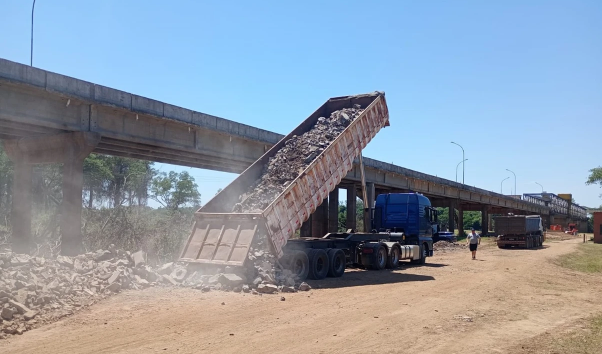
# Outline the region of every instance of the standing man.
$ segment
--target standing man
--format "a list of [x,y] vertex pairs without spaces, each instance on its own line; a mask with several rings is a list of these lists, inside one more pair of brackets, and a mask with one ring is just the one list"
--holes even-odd
[[476,233],[474,228],[471,228],[471,232],[468,234],[467,238],[467,242],[469,245],[470,250],[472,253],[472,259],[475,260],[476,258],[476,253],[478,244],[480,244],[480,239],[481,239],[480,235]]

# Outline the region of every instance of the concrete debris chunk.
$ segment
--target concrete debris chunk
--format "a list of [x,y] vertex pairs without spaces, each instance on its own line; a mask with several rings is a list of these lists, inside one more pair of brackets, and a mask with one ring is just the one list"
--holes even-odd
[[222,274],[219,280],[222,284],[232,287],[240,286],[244,283],[244,279],[241,277],[235,274]]
[[134,263],[134,266],[137,267],[144,265],[146,262],[146,253],[143,251],[140,251],[133,253],[131,257]]
[[158,273],[162,275],[165,274],[170,274],[173,270],[174,264],[175,263],[171,262],[163,265],[159,268]]
[[4,307],[6,308],[2,308],[2,310],[0,314],[0,317],[4,320],[8,321],[12,321],[14,313],[13,312],[11,309]]
[[9,304],[13,307],[16,308],[18,313],[21,314],[25,314],[25,313],[30,311],[30,309],[21,303],[17,302],[18,301],[9,300]]
[[23,316],[26,321],[28,321],[32,320],[37,316],[38,312],[36,311],[31,310],[27,312],[23,315]]
[[310,285],[305,282],[302,282],[299,286],[299,291],[308,291],[312,289]]
[[72,268],[73,266],[73,259],[70,258],[70,257],[58,255],[56,259],[59,264],[63,266]]
[[177,286],[178,284],[171,276],[164,274],[162,276],[163,281],[174,286]]
[[119,279],[121,275],[121,271],[119,270],[115,270],[112,274],[108,279],[107,281],[109,285],[113,284],[115,282]]
[[187,272],[186,268],[185,268],[182,267],[174,269],[169,276],[177,282],[181,283],[185,279]]
[[100,262],[112,259],[113,257],[112,253],[110,251],[106,250],[100,250],[96,252],[94,256],[94,259],[96,262]]
[[261,284],[257,287],[257,291],[260,293],[269,294],[273,294],[278,292],[278,288],[276,285],[270,284]]
[[119,291],[121,289],[121,285],[118,283],[113,283],[106,288],[106,289],[115,293]]

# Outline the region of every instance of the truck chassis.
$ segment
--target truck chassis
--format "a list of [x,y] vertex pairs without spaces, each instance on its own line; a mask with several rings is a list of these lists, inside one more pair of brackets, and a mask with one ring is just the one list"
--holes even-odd
[[508,248],[512,247],[523,248],[527,249],[540,247],[543,245],[544,239],[543,235],[539,232],[525,235],[502,235],[498,236],[497,242],[498,248]]
[[409,260],[414,264],[422,264],[426,263],[426,258],[433,255],[432,238],[426,237],[406,236],[400,233],[332,233],[320,238],[289,240],[284,249],[284,255],[280,262],[283,268],[292,271],[295,276],[301,280],[306,278],[315,279],[322,279],[328,276],[333,277],[338,277],[342,276],[346,268],[351,266],[377,270],[381,270],[386,268],[393,269],[398,267],[400,260]]

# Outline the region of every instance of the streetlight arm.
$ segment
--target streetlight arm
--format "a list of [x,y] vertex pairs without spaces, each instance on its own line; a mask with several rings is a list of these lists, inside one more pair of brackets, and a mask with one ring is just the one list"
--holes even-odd
[[466,161],[465,156],[465,152],[462,146],[459,144],[452,141],[451,143],[456,145],[460,147],[462,149],[463,155],[462,157],[463,159],[462,163],[463,167],[463,179],[462,184],[466,183],[465,182],[464,180],[465,172],[465,166],[464,161]]
[[33,62],[33,36],[34,18],[34,14],[35,4],[36,0],[33,0],[31,16],[31,43],[30,62],[30,66],[32,66]]

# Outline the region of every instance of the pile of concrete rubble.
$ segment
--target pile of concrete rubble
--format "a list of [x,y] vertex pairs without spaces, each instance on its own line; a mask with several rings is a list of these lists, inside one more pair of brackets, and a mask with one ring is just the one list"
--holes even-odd
[[295,179],[306,169],[313,160],[343,132],[363,111],[359,105],[355,105],[354,108],[346,108],[335,111],[328,117],[320,117],[312,129],[300,136],[293,136],[269,161],[260,178],[251,186],[247,192],[240,196],[240,203],[234,206],[234,212],[261,212]]
[[433,244],[433,250],[442,252],[458,250],[465,249],[468,247],[465,243],[460,243],[444,241],[438,241]]
[[23,332],[72,314],[124,289],[142,289],[153,286],[180,286],[193,288],[205,292],[215,290],[245,292],[254,294],[303,291],[311,289],[306,283],[297,284],[290,273],[283,274],[273,271],[272,265],[262,265],[270,272],[239,268],[211,269],[210,274],[186,264],[168,263],[158,267],[152,267],[146,264],[146,256],[144,252],[130,253],[111,247],[107,250],[101,250],[80,255],[75,257],[59,256],[53,259],[10,253],[0,254],[0,339]]

